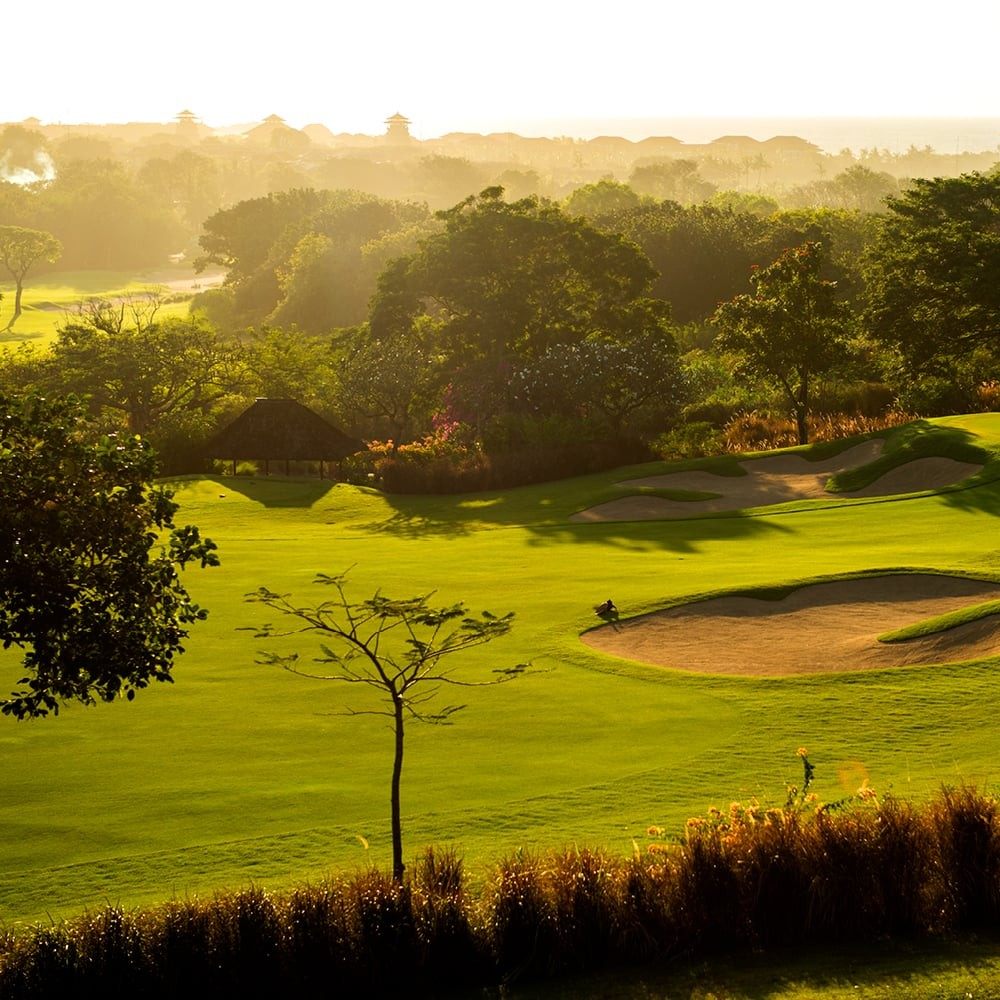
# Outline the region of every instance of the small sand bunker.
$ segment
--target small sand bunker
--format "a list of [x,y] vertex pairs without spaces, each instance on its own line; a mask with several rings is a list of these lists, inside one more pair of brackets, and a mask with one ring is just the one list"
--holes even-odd
[[682,472],[626,481],[620,484],[623,488],[646,487],[717,493],[717,498],[699,501],[675,501],[653,496],[630,496],[604,503],[572,515],[570,520],[588,522],[684,518],[703,513],[767,506],[801,499],[886,496],[938,489],[954,484],[980,471],[982,466],[939,457],[919,459],[896,468],[865,488],[847,493],[829,494],[825,488],[831,475],[870,463],[880,456],[883,445],[882,439],[872,439],[824,461],[810,462],[798,455],[780,455],[740,462],[748,474],[743,477],[720,476],[705,472]]
[[746,597],[725,597],[689,604],[596,629],[581,636],[584,643],[598,650],[635,661],[703,673],[770,676],[851,671],[909,665],[930,665],[1000,655],[1000,616],[991,616],[932,636],[890,644],[878,642],[878,635],[976,603],[1000,599],[1000,584],[947,576],[912,574],[829,582],[800,588],[778,602]]
[[955,484],[981,471],[983,465],[956,461],[941,456],[915,460],[893,469],[868,486],[855,491],[835,495],[855,497],[874,497],[941,489]]

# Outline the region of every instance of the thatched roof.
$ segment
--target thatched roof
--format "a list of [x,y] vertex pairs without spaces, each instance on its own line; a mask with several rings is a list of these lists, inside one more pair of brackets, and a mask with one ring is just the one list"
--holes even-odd
[[351,438],[305,406],[292,399],[258,398],[252,405],[207,444],[206,453],[210,458],[245,460],[337,461],[364,448],[363,443]]

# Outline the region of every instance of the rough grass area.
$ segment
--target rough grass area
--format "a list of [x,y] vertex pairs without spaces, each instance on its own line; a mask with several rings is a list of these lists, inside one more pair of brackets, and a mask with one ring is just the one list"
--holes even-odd
[[990,601],[969,606],[947,614],[936,616],[879,636],[878,641],[885,643],[896,643],[943,632],[1000,613],[1000,601]]
[[430,995],[668,961],[684,966],[713,957],[885,940],[934,941],[959,933],[1000,931],[1000,802],[967,788],[944,791],[923,808],[862,790],[852,804],[813,805],[802,795],[778,809],[741,804],[690,821],[676,843],[655,843],[628,858],[577,848],[537,856],[520,853],[497,864],[478,890],[470,890],[455,854],[428,851],[401,885],[373,870],[276,895],[259,888],[131,911],[111,906],[59,925],[4,939],[0,952],[0,991],[5,997],[239,995],[328,996],[333,983],[339,996]]
[[[450,727],[410,727],[403,784],[404,847],[410,860],[427,844],[455,844],[474,873],[517,848],[536,852],[582,842],[624,858],[652,823],[679,830],[686,818],[737,799],[772,800],[795,775],[794,749],[805,743],[819,768],[815,791],[830,802],[869,778],[873,785],[919,801],[946,782],[994,780],[1000,737],[993,725],[997,666],[981,663],[777,680],[706,677],[628,663],[584,647],[578,636],[597,621],[592,607],[610,596],[626,616],[698,595],[905,566],[963,575],[1000,573],[1000,483],[897,500],[841,501],[790,511],[663,522],[576,524],[568,516],[616,492],[616,481],[669,469],[651,465],[511,490],[453,497],[403,497],[315,480],[190,479],[177,483],[181,523],[196,523],[220,545],[221,568],[185,574],[192,596],[211,611],[208,620],[195,627],[175,671],[176,684],[143,690],[134,702],[66,710],[58,719],[0,727],[0,919],[8,925],[67,916],[110,903],[125,907],[258,883],[277,889],[345,870],[385,864],[389,856],[388,797],[391,737],[379,719],[339,714],[359,704],[354,690],[296,678],[256,663],[259,643],[238,628],[258,622],[259,610],[242,599],[261,584],[311,603],[321,595],[312,577],[351,566],[356,592],[407,596],[434,590],[441,605],[463,600],[476,611],[517,612],[513,633],[469,658],[473,672],[532,660],[539,672],[497,689],[467,689],[468,707]],[[929,427],[959,428],[981,449],[1000,448],[1000,415],[980,415],[930,422]],[[15,650],[0,653],[0,682],[7,691],[19,675]],[[306,660],[320,654],[315,645],[289,642]]]

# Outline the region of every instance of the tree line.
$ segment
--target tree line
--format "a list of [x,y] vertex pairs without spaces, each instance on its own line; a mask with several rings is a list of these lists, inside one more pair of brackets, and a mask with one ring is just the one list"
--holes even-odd
[[790,139],[791,151],[748,140],[687,148],[673,139],[633,145],[624,141],[525,140],[513,135],[506,146],[492,137],[462,136],[396,147],[371,139],[366,147],[338,147],[281,124],[259,128],[242,137],[179,132],[169,124],[160,130],[138,127],[45,127],[31,121],[0,128],[0,223],[50,231],[65,247],[60,267],[70,269],[157,267],[170,253],[196,256],[203,223],[218,211],[273,194],[301,189],[353,190],[389,201],[410,202],[440,211],[487,187],[502,185],[513,200],[534,195],[568,203],[573,214],[603,213],[614,200],[628,208],[640,199],[737,208],[763,215],[782,210],[825,208],[877,213],[885,196],[899,193],[914,177],[950,176],[996,162],[996,153],[945,155],[913,148],[898,156],[874,149],[826,155],[805,141]]
[[918,182],[886,202],[884,213],[806,209],[762,215],[736,208],[621,198],[609,184],[584,206],[531,196],[512,201],[500,187],[487,188],[440,212],[356,192],[297,190],[245,201],[208,218],[201,238],[202,264],[226,267],[226,284],[196,297],[190,319],[161,320],[153,303],[91,304],[65,322],[51,351],[8,351],[0,364],[0,387],[81,394],[102,422],[148,436],[171,471],[195,470],[199,443],[254,396],[291,396],[313,406],[364,439],[382,441],[393,460],[562,448],[596,442],[649,442],[697,423],[710,437],[736,414],[768,409],[793,416],[798,440],[808,439],[810,411],[877,409],[891,403],[925,414],[988,407],[994,399],[1000,256],[996,226],[1000,171]]

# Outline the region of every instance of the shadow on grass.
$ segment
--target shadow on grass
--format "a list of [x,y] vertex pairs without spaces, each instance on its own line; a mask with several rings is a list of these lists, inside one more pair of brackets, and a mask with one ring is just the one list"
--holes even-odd
[[532,546],[551,546],[582,543],[599,544],[637,552],[664,550],[679,552],[696,552],[702,542],[737,540],[777,533],[792,534],[795,530],[789,522],[741,514],[687,519],[577,523],[524,522],[518,518],[524,511],[504,510],[502,497],[488,512],[480,508],[466,516],[454,507],[440,514],[413,509],[399,510],[387,520],[363,525],[363,529],[374,534],[385,533],[410,540],[435,535],[446,537],[463,537],[476,531],[514,528],[526,532]]
[[702,543],[744,540],[748,538],[779,534],[785,535],[794,534],[795,530],[789,522],[750,516],[728,516],[699,518],[689,520],[618,522],[575,525],[529,526],[525,529],[530,533],[529,544],[537,546],[581,543],[600,544],[636,553],[664,550],[680,553],[694,553],[700,550]]
[[338,484],[328,479],[306,479],[294,477],[244,477],[220,476],[216,480],[222,488],[241,495],[268,508],[308,508],[324,498]]
[[653,965],[643,969],[620,969],[553,983],[508,987],[480,994],[489,1000],[669,1000],[704,1000],[710,996],[732,1000],[771,1000],[853,996],[860,998],[997,996],[1000,989],[1000,941],[972,939],[944,942],[885,942],[865,947],[837,946],[723,956],[708,962],[677,963],[669,966]]
[[[410,538],[432,535],[461,536],[477,530],[516,526],[530,533],[538,545],[586,540],[635,549],[663,548],[679,550],[696,547],[698,540],[743,538],[775,531],[791,532],[787,522],[778,527],[770,515],[796,512],[763,508],[752,511],[693,512],[690,519],[675,518],[653,521],[576,524],[568,520],[576,512],[622,496],[620,482],[658,473],[697,470],[723,475],[746,475],[735,456],[621,468],[578,478],[500,491],[448,496],[383,495],[392,512],[388,518],[363,525],[364,530]],[[894,468],[920,458],[943,457],[984,465],[983,470],[965,485],[939,492],[950,504],[1000,515],[1000,458],[980,446],[977,434],[963,428],[918,420],[886,433],[886,450],[875,462],[833,476],[836,489],[830,499],[838,502],[837,492],[862,488]],[[830,456],[862,440],[851,439],[810,446],[804,456],[812,460]],[[869,502],[895,502],[896,497],[877,497]]]
[[993,516],[1000,516],[1000,461],[994,459],[981,473],[970,480],[968,485],[941,491],[939,495],[943,503],[959,510],[984,513]]
[[0,346],[9,345],[16,345],[26,344],[41,339],[47,335],[42,331],[28,331],[24,332],[13,330],[0,331]]

